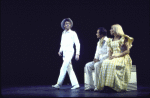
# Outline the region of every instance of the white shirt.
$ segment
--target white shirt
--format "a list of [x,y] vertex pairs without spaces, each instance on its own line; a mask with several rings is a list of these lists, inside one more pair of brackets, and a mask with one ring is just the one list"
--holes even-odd
[[77,35],[75,31],[72,31],[70,28],[67,32],[65,29],[62,33],[61,40],[60,46],[61,45],[59,52],[60,51],[74,51],[74,50],[73,46],[75,42],[76,48],[76,54],[79,54],[80,56],[80,43]]
[[105,42],[109,39],[106,37],[105,36],[103,43],[102,42],[102,47],[100,47],[100,39],[97,43],[97,46],[95,56],[94,58],[96,59],[103,60],[107,58],[109,54],[109,47],[107,46],[107,42]]

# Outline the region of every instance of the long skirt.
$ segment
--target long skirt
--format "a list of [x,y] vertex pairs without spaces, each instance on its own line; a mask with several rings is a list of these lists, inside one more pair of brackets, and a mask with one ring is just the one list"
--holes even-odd
[[132,65],[132,61],[128,53],[127,55],[126,55],[123,57],[115,58],[111,60],[108,59],[104,60],[101,66],[100,71],[99,79],[97,88],[100,90],[103,90],[104,86],[106,86],[110,87],[116,91],[118,92],[126,90],[125,91],[127,90],[127,86],[129,82],[130,78]]

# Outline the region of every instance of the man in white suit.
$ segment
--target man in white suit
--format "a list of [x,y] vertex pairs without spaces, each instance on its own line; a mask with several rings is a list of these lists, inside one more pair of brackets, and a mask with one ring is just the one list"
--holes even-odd
[[[98,91],[97,86],[98,81],[99,77],[99,74],[100,66],[104,59],[105,60],[107,57],[108,59],[109,51],[109,47],[107,46],[107,42],[109,38],[107,38],[107,30],[105,28],[101,27],[99,29],[98,27],[97,34],[96,32],[97,37],[99,40],[97,44],[97,46],[95,56],[93,61],[86,63],[85,67],[86,77],[83,78],[86,78],[85,85],[85,89],[86,91],[91,90]],[[93,82],[92,70],[94,70],[95,73],[94,80]]]
[[72,67],[72,65],[71,61],[74,54],[74,50],[73,46],[75,42],[76,48],[76,54],[75,58],[78,62],[79,58],[80,52],[80,43],[77,35],[76,32],[71,30],[71,29],[73,25],[73,23],[71,19],[70,18],[66,18],[62,20],[61,25],[62,29],[64,29],[63,33],[62,31],[61,41],[60,46],[61,44],[58,54],[60,56],[62,56],[62,51],[63,53],[63,62],[62,67],[61,67],[59,76],[57,82],[57,84],[51,86],[55,88],[60,88],[60,87],[63,83],[66,73],[67,72],[68,72],[71,83],[73,87],[70,89],[76,89],[80,87],[74,71]]

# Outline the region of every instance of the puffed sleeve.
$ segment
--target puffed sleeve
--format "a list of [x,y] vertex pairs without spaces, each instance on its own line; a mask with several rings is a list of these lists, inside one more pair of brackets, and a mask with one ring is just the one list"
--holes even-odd
[[112,48],[111,45],[112,39],[110,38],[108,38],[107,43],[107,45],[112,52]]
[[129,48],[133,47],[132,46],[132,44],[134,40],[134,38],[127,35],[123,35],[128,39],[129,44]]

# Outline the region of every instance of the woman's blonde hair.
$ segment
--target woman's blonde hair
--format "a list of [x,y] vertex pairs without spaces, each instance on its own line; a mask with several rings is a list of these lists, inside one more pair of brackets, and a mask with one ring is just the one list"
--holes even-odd
[[115,31],[118,35],[123,36],[124,34],[124,32],[121,25],[117,24],[115,24],[111,26],[115,28]]
[[129,44],[129,48],[133,47],[132,46],[132,43],[134,39],[134,38],[131,37],[125,34],[124,33],[124,32],[121,25],[117,24],[115,24],[111,26],[115,28],[115,32],[119,35],[123,37],[126,37],[128,40]]

